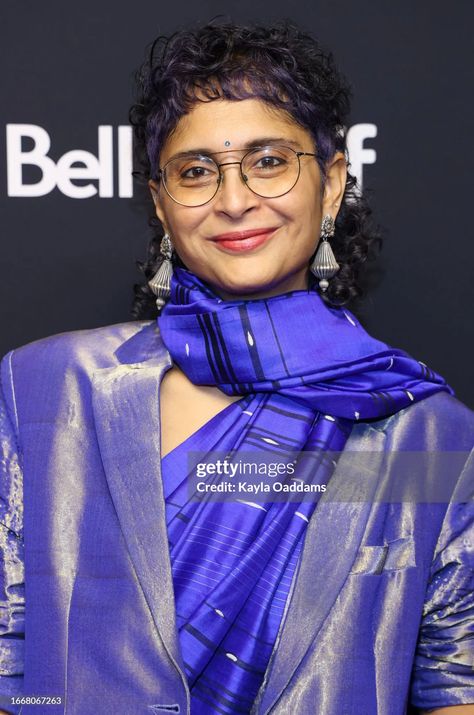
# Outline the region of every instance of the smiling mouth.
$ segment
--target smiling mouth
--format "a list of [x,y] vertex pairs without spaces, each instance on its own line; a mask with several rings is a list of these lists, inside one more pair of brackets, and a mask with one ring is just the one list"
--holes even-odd
[[225,240],[243,240],[250,237],[254,236],[268,233],[276,230],[276,227],[267,227],[263,228],[258,228],[232,232],[225,233],[214,236],[210,239],[216,241]]
[[254,249],[266,242],[277,229],[277,227],[259,229],[250,229],[246,231],[234,232],[216,236],[211,239],[220,248],[226,249],[232,252],[242,252]]

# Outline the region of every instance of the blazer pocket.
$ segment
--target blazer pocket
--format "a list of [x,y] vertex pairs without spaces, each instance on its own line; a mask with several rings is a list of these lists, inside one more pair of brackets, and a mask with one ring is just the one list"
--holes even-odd
[[415,546],[413,537],[407,537],[386,542],[382,545],[362,546],[359,550],[349,574],[380,574],[387,571],[399,570],[416,566],[415,553]]

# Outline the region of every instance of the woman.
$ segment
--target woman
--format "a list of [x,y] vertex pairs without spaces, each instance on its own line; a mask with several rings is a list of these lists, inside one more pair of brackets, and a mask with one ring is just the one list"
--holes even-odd
[[[369,713],[394,714],[417,710],[466,715],[474,711],[472,567],[472,461],[467,460],[474,432],[474,419],[441,377],[411,357],[370,337],[344,306],[359,293],[360,270],[378,240],[368,224],[368,210],[346,169],[344,128],[349,90],[330,59],[309,36],[286,24],[266,28],[211,24],[156,43],[140,76],[141,95],[131,115],[162,232],[144,268],[149,284],[137,291],[137,316],[145,316],[156,296],[159,319],[55,336],[8,354],[2,364],[3,629],[1,689],[5,696],[25,695],[21,713],[33,712],[35,696],[58,697],[46,712],[95,713]],[[216,465],[239,465],[249,453],[260,466],[277,462],[285,468],[286,499],[235,491],[230,499],[215,498],[217,487],[230,479]],[[409,475],[407,493],[400,484],[399,456],[429,453],[429,466]],[[410,499],[410,489],[421,484],[424,500]],[[292,485],[299,483],[313,490],[308,500]],[[18,703],[3,698],[7,711],[18,712]]]

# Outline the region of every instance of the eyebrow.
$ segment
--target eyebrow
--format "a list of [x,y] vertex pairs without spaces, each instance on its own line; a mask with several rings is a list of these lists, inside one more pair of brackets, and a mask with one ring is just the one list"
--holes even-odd
[[166,163],[172,159],[198,154],[210,155],[228,152],[229,153],[235,151],[250,150],[257,147],[272,145],[289,145],[296,148],[301,149],[301,145],[298,141],[285,137],[260,137],[245,143],[241,149],[228,149],[222,151],[204,147],[194,148],[177,153],[171,156]]

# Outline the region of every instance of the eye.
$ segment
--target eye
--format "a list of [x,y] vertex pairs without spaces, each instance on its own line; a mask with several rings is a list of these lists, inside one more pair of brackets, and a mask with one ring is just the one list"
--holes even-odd
[[169,162],[165,168],[165,179],[169,187],[177,186],[188,187],[201,187],[213,182],[218,176],[218,171],[214,162],[209,158],[202,155],[193,156],[177,157]]
[[271,178],[287,171],[295,156],[286,147],[280,146],[266,146],[258,148],[251,152],[247,156],[244,162],[244,173],[263,178],[267,177]]
[[285,160],[280,157],[266,155],[258,160],[254,165],[255,168],[274,168],[285,164]]
[[201,166],[193,166],[181,172],[180,176],[184,179],[199,179],[204,177],[208,174],[214,173],[205,167]]

